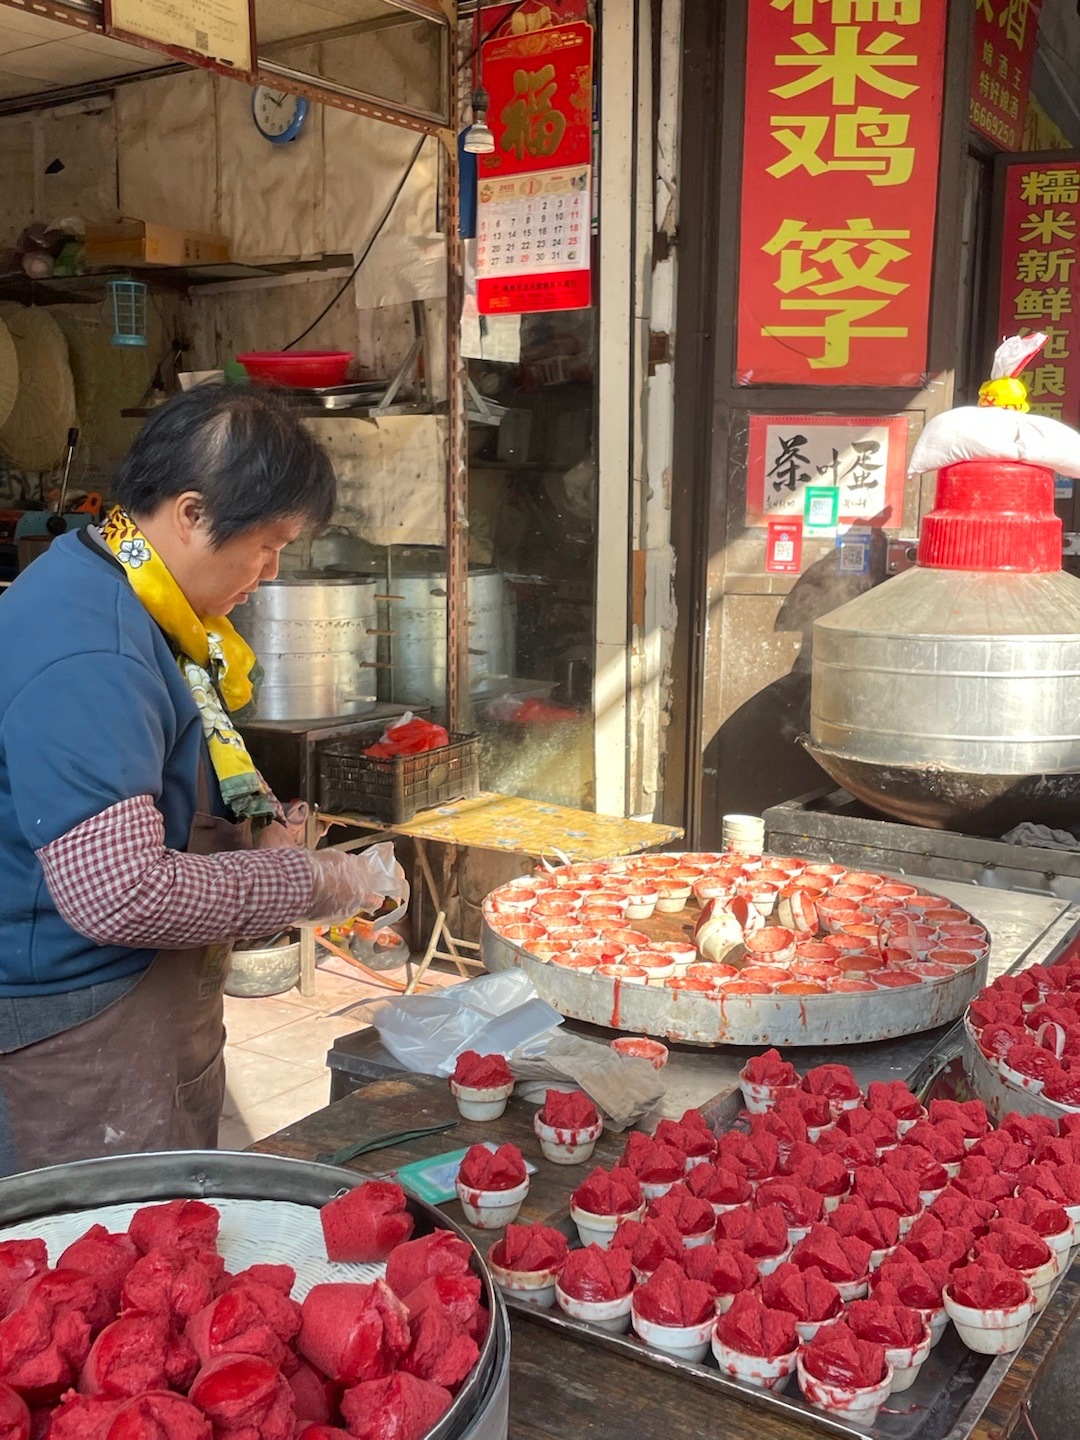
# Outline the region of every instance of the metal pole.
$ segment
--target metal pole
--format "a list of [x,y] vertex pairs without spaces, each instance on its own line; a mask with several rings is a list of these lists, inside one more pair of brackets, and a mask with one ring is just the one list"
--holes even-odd
[[[445,136],[447,186],[445,211],[446,241],[446,365],[448,429],[447,448],[446,532],[447,536],[447,692],[446,696],[447,726],[453,734],[468,727],[468,497],[466,389],[460,342],[460,319],[463,299],[462,244],[459,232],[459,168],[456,127]],[[458,116],[456,27],[448,47],[449,60],[448,91],[452,116]]]

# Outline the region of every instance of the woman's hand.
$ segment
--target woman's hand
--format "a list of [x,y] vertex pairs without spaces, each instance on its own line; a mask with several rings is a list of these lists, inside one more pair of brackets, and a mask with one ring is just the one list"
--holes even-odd
[[303,837],[302,830],[299,839],[291,829],[277,821],[272,821],[257,832],[256,839],[256,849],[288,847],[294,848],[303,845]]

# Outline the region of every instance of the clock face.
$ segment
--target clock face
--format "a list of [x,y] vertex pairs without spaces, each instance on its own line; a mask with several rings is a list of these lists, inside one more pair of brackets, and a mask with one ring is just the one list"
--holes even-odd
[[286,92],[278,91],[260,85],[253,93],[252,109],[256,128],[271,142],[280,143],[294,138],[300,129],[307,110],[307,102],[302,98]]

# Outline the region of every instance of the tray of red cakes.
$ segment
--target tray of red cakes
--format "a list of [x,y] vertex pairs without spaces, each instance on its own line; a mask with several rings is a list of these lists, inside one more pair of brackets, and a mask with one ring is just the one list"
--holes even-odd
[[964,1064],[974,1091],[996,1118],[1010,1111],[1046,1115],[1056,1120],[1080,1116],[1080,959],[1064,959],[1049,965],[1036,965],[1000,976],[971,1002],[965,1016]]
[[652,855],[544,869],[498,888],[485,899],[482,956],[489,970],[521,968],[542,997],[567,1016],[602,1026],[696,1044],[815,1046],[870,1042],[921,1032],[955,1020],[986,980],[990,945],[989,932],[962,907],[906,881],[797,858],[732,853]]
[[0,1432],[9,1440],[369,1440],[445,1440],[465,1434],[505,1381],[509,1342],[505,1310],[483,1261],[464,1232],[390,1181],[364,1181],[348,1171],[275,1157],[189,1152],[112,1158],[53,1167],[0,1182]]
[[660,1122],[653,1136],[631,1131],[619,1162],[570,1181],[567,1213],[541,1225],[510,1225],[488,1255],[492,1273],[511,1306],[591,1343],[682,1374],[690,1382],[781,1412],[835,1434],[892,1440],[959,1440],[970,1432],[1071,1260],[1080,1231],[1080,1193],[1055,1184],[1055,1172],[1080,1173],[1080,1120],[1008,1115],[996,1129],[982,1102],[919,1097],[900,1082],[872,1082],[864,1095],[849,1067],[824,1063],[801,1075],[774,1050],[748,1060],[740,1077],[743,1098]]

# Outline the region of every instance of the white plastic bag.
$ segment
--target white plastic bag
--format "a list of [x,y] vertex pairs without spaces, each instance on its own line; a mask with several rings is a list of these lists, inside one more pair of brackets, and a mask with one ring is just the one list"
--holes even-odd
[[923,474],[957,462],[973,460],[1019,461],[1044,466],[1064,476],[1080,478],[1080,435],[1070,427],[1049,417],[990,407],[968,406],[949,410],[929,421],[916,443],[909,466],[909,475]]
[[392,899],[399,902],[393,910],[369,922],[374,930],[379,930],[400,920],[406,912],[410,895],[410,887],[403,868],[396,858],[393,842],[381,842],[370,847],[354,858],[363,874],[363,881],[369,887],[362,909],[372,915],[380,909],[385,899]]
[[350,1012],[375,1026],[385,1047],[408,1071],[449,1077],[461,1052],[471,1049],[504,1055],[562,1023],[563,1017],[538,996],[534,986],[521,971],[514,969],[484,976],[435,993],[364,1002]]

